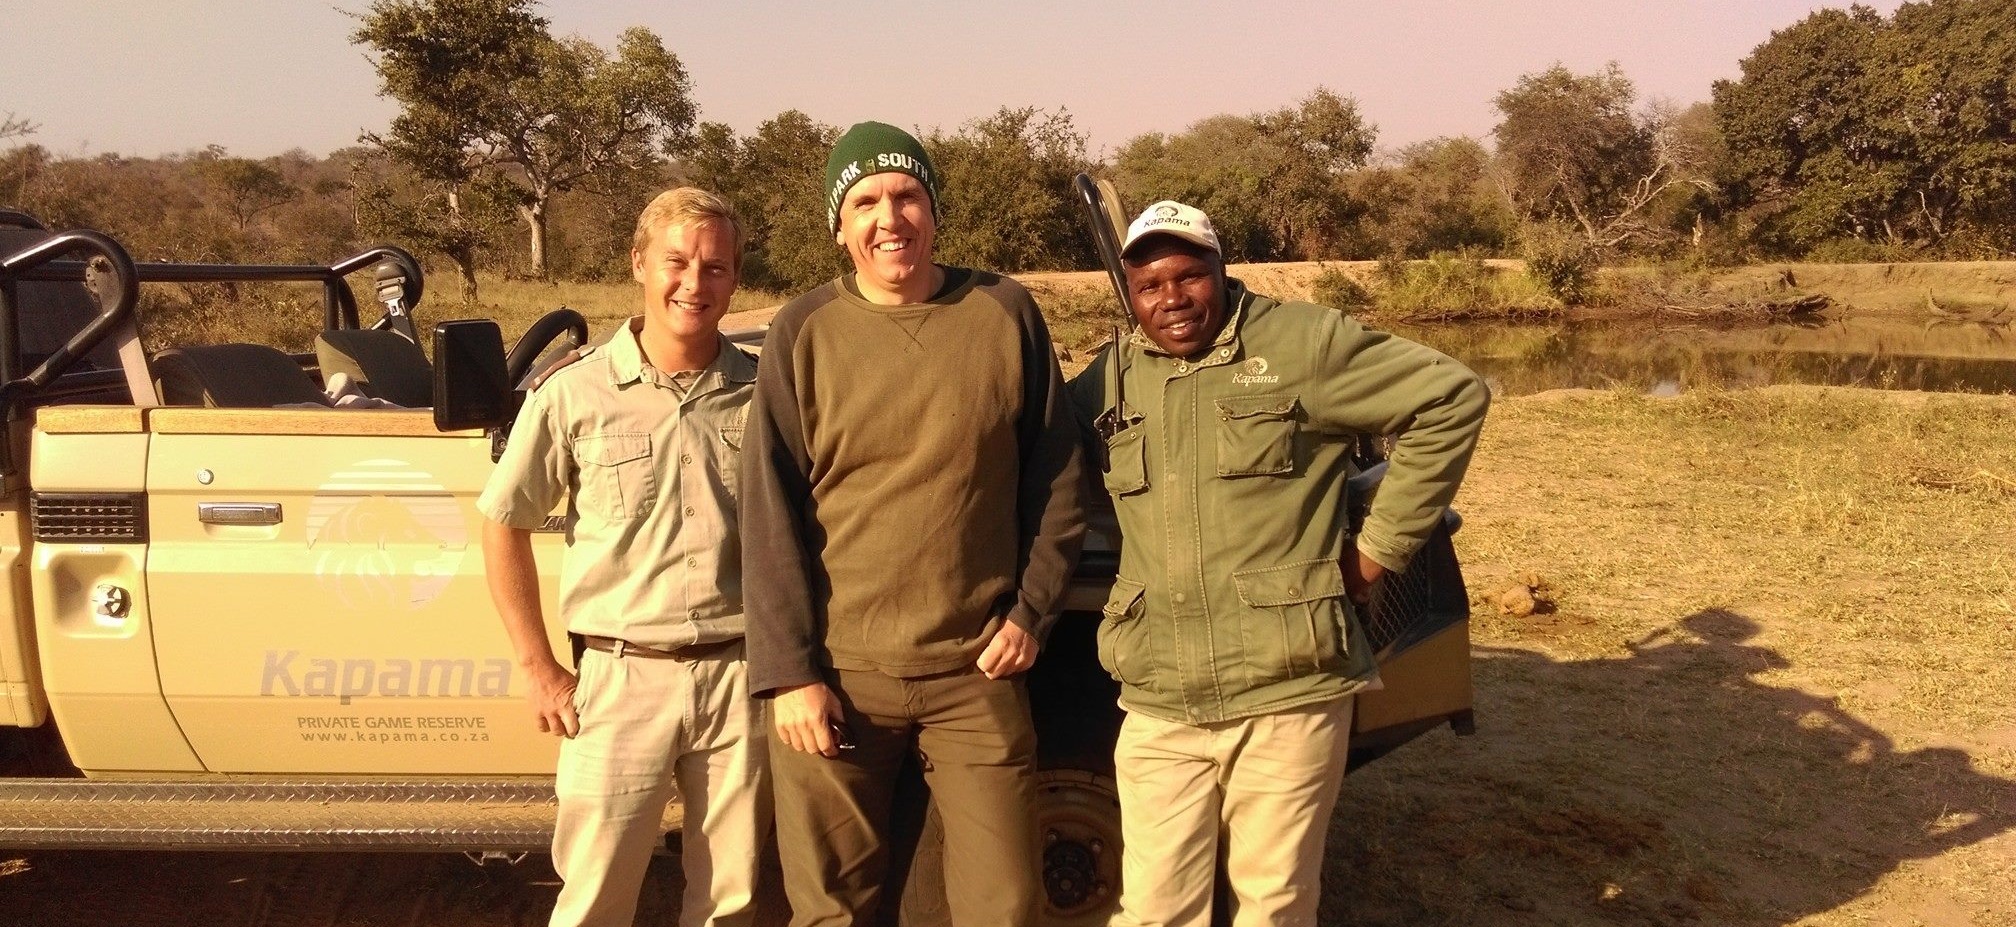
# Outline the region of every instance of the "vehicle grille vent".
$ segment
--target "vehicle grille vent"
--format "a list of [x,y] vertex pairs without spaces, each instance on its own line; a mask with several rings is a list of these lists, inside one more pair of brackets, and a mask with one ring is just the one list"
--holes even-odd
[[145,498],[144,494],[34,493],[31,497],[31,517],[35,541],[41,542],[146,542]]

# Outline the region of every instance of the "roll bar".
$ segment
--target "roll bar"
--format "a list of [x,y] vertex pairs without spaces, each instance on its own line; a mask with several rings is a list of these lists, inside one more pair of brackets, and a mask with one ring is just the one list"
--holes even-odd
[[[357,304],[344,280],[349,274],[386,261],[396,264],[410,283],[409,309],[420,300],[422,275],[418,261],[404,249],[389,245],[376,247],[330,265],[245,265],[198,263],[137,263],[137,281],[151,283],[248,282],[320,282],[324,285],[325,329],[359,329]],[[18,279],[50,281],[82,281],[83,268],[72,261],[37,268],[19,275]]]
[[[8,349],[0,352],[0,422],[12,422],[16,405],[24,395],[45,386],[92,349],[118,326],[130,324],[138,298],[139,273],[128,252],[113,239],[95,231],[83,230],[57,234],[0,260],[0,287],[19,279],[51,279],[40,272],[57,265],[56,258],[82,251],[94,253],[87,262],[68,262],[75,271],[55,278],[80,280],[99,305],[99,311],[89,322],[26,375],[17,375],[12,344],[18,343],[16,308],[11,293],[0,297],[0,331],[7,335]],[[11,442],[0,442],[0,473],[12,472]]]

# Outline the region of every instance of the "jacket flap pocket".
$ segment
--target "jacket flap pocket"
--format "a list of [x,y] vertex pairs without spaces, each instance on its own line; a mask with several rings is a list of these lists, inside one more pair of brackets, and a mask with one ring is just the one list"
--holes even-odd
[[1343,596],[1345,591],[1338,560],[1333,557],[1278,566],[1235,572],[1233,578],[1241,599],[1246,605],[1254,607],[1275,607]]
[[1111,436],[1106,442],[1105,465],[1102,481],[1106,489],[1114,495],[1126,495],[1147,489],[1145,427],[1136,425]]
[[579,438],[575,440],[575,452],[577,459],[586,464],[602,466],[612,466],[650,456],[651,452],[650,435],[643,433],[603,433]]
[[1135,605],[1145,594],[1145,584],[1122,577],[1116,577],[1103,610],[1108,617],[1123,618],[1129,615]]
[[1292,413],[1299,399],[1299,395],[1264,395],[1221,398],[1215,400],[1221,419],[1237,419],[1261,416],[1283,419]]

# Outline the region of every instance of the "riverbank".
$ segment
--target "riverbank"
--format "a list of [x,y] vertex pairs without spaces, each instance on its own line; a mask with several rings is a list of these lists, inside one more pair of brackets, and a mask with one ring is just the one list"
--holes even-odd
[[[1398,290],[1381,280],[1378,262],[1314,262],[1232,265],[1226,270],[1258,292],[1284,299],[1311,299],[1343,308],[1375,325],[1392,326],[1444,322],[1644,319],[1672,324],[1764,322],[1804,315],[1809,319],[1879,316],[1922,320],[1927,323],[1975,323],[2004,326],[2016,321],[2016,262],[1936,262],[1901,264],[1767,264],[1696,271],[1656,266],[1615,267],[1599,270],[1583,304],[1563,305],[1523,282],[1523,263],[1509,260],[1470,261],[1467,272],[1446,262],[1441,273],[1417,273]],[[1119,310],[1103,272],[1018,274],[1043,305],[1058,342],[1076,352],[1102,342]],[[1336,298],[1336,276],[1351,279],[1364,301],[1346,305]],[[1438,287],[1450,292],[1421,292]]]

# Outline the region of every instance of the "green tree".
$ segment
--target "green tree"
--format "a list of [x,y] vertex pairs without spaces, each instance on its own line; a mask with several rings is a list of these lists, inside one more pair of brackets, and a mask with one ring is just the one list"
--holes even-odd
[[1146,134],[1126,142],[1115,155],[1115,184],[1133,205],[1167,198],[1189,203],[1210,213],[1230,261],[1316,259],[1339,256],[1349,245],[1351,227],[1364,208],[1351,196],[1352,175],[1364,166],[1376,138],[1376,128],[1361,118],[1354,100],[1320,88],[1295,107],[1251,116],[1218,115],[1206,118],[1179,135]]
[[1448,252],[1497,254],[1504,250],[1514,234],[1515,220],[1490,179],[1491,154],[1474,138],[1435,138],[1402,148],[1391,164],[1359,173],[1353,195],[1367,206],[1363,240],[1349,256],[1364,258],[1394,255],[1415,259]]
[[1661,106],[1635,113],[1636,88],[1614,62],[1598,74],[1578,75],[1559,65],[1523,77],[1493,100],[1501,118],[1495,129],[1501,186],[1514,208],[1527,220],[1566,226],[1576,231],[1588,247],[1600,251],[1663,233],[1661,227],[1648,219],[1647,209],[1677,188],[1707,188],[1706,167],[1676,129],[1674,110]]
[[945,262],[1004,271],[1090,267],[1097,259],[1071,184],[1075,174],[1089,168],[1084,140],[1067,111],[1004,107],[991,116],[970,122],[953,135],[935,131],[925,139],[942,183],[936,251]]
[[2016,71],[2016,0],[1931,0],[1903,4],[1888,21],[1868,7],[1820,11],[1775,34],[1743,60],[1740,80],[1718,82],[1714,89],[1715,116],[1729,146],[1735,203],[1757,212],[1768,234],[1797,250],[1840,236],[1892,246],[2010,250],[2016,210],[2016,90],[2008,76]]
[[748,248],[744,268],[744,281],[756,287],[784,290],[808,289],[845,271],[848,261],[835,243],[827,221],[822,192],[826,156],[839,135],[836,127],[817,122],[799,110],[788,110],[762,124],[753,135],[739,139],[728,125],[705,123],[683,165],[690,183],[719,192],[734,204],[748,231]]
[[461,302],[467,306],[478,300],[477,270],[482,252],[493,246],[515,221],[514,212],[522,194],[496,174],[484,173],[459,181],[437,178],[397,163],[376,168],[367,162],[355,166],[357,222],[363,234],[405,243],[412,248],[445,256],[458,268]]
[[583,38],[554,38],[529,0],[374,0],[351,39],[371,49],[383,93],[403,108],[385,134],[364,136],[436,183],[462,184],[479,172],[508,178],[522,190],[515,207],[527,229],[531,270],[536,276],[547,276],[547,215],[556,195],[614,172],[638,171],[688,144],[695,116],[686,69],[651,30],[634,27],[622,33],[613,56]]
[[255,217],[293,200],[300,193],[273,164],[242,158],[230,157],[221,146],[213,145],[197,156],[195,163],[198,175],[207,183],[212,203],[232,218],[237,231],[245,234]]

